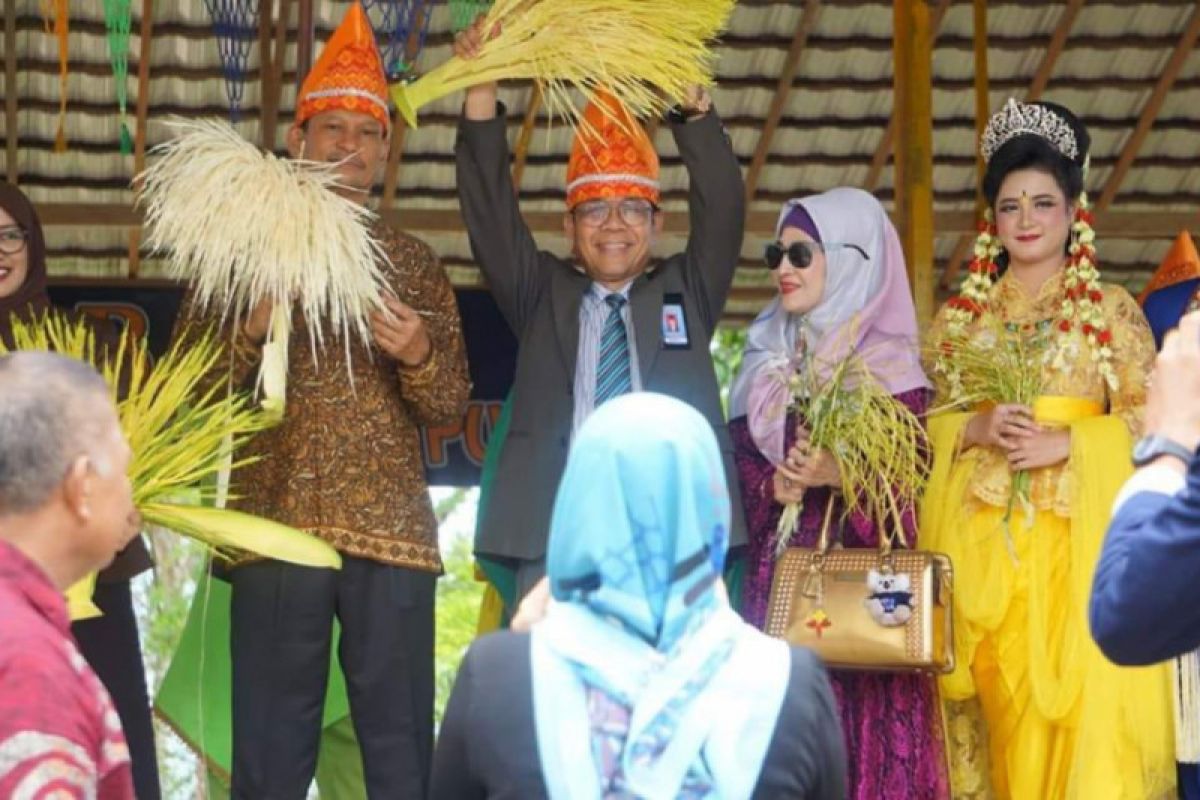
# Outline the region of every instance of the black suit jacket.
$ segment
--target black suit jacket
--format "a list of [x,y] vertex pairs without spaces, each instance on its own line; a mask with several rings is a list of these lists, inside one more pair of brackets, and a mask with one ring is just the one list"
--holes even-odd
[[[472,644],[461,666],[443,721],[434,761],[431,797],[435,800],[537,800],[547,797],[537,746],[532,693],[529,635],[503,631],[486,636]],[[846,765],[843,738],[833,693],[823,666],[810,650],[793,646],[789,685],[752,798],[767,800],[842,800],[846,795]]]
[[[539,249],[520,215],[510,171],[503,107],[494,120],[460,122],[456,148],[458,192],[474,255],[504,316],[519,340],[511,423],[476,544],[477,553],[531,561],[545,555],[552,506],[569,448],[574,412],[574,377],[579,337],[579,308],[591,280],[572,263]],[[722,451],[733,512],[730,546],[745,545],[746,535],[732,446],[725,423],[708,343],[722,314],[740,252],[744,223],[744,190],[739,165],[719,120],[711,112],[698,120],[670,125],[690,176],[689,204],[691,231],[685,252],[670,256],[633,282],[629,299],[643,389],[673,396],[697,408],[713,426]],[[691,343],[686,349],[665,347],[661,328],[664,304],[681,303]]]

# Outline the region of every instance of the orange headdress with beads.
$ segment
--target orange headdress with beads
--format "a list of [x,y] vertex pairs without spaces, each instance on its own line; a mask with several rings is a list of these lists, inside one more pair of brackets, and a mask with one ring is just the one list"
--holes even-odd
[[569,159],[567,173],[567,206],[572,208],[582,202],[598,198],[643,198],[657,205],[660,199],[659,176],[659,160],[652,143],[640,124],[617,99],[606,93],[599,93],[585,110],[582,123],[578,126]]
[[319,113],[337,109],[369,114],[386,127],[390,124],[387,81],[370,22],[360,3],[355,0],[303,83],[299,92],[295,121],[298,126]]

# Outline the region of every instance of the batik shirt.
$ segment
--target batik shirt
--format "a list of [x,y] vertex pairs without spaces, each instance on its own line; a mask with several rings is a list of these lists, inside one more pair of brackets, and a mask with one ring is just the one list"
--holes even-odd
[[100,800],[126,800],[134,797],[130,759],[117,713],[105,689],[78,650],[70,634],[65,599],[36,564],[9,544],[0,540],[0,798],[96,798]]

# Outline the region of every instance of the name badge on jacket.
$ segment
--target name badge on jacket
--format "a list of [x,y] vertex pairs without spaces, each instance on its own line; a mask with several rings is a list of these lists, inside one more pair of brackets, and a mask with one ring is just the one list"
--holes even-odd
[[665,294],[663,301],[661,323],[663,349],[690,349],[690,339],[688,333],[686,316],[684,311],[683,296],[679,294]]

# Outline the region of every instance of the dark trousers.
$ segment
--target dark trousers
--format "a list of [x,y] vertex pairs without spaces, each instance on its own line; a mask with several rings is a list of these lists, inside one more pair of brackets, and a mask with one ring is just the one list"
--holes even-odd
[[231,628],[233,747],[232,797],[250,800],[299,800],[305,798],[316,767],[329,666],[332,625],[335,614],[342,626],[338,658],[346,679],[352,719],[362,754],[367,793],[370,798],[424,798],[427,792],[433,745],[435,574],[344,556],[341,571],[305,567],[272,561],[251,564],[232,570]]
[[136,796],[141,800],[157,800],[161,796],[154,734],[138,629],[133,607],[129,580],[97,583],[92,599],[104,616],[75,623],[72,631],[83,655],[106,688],[117,710],[130,752]]

